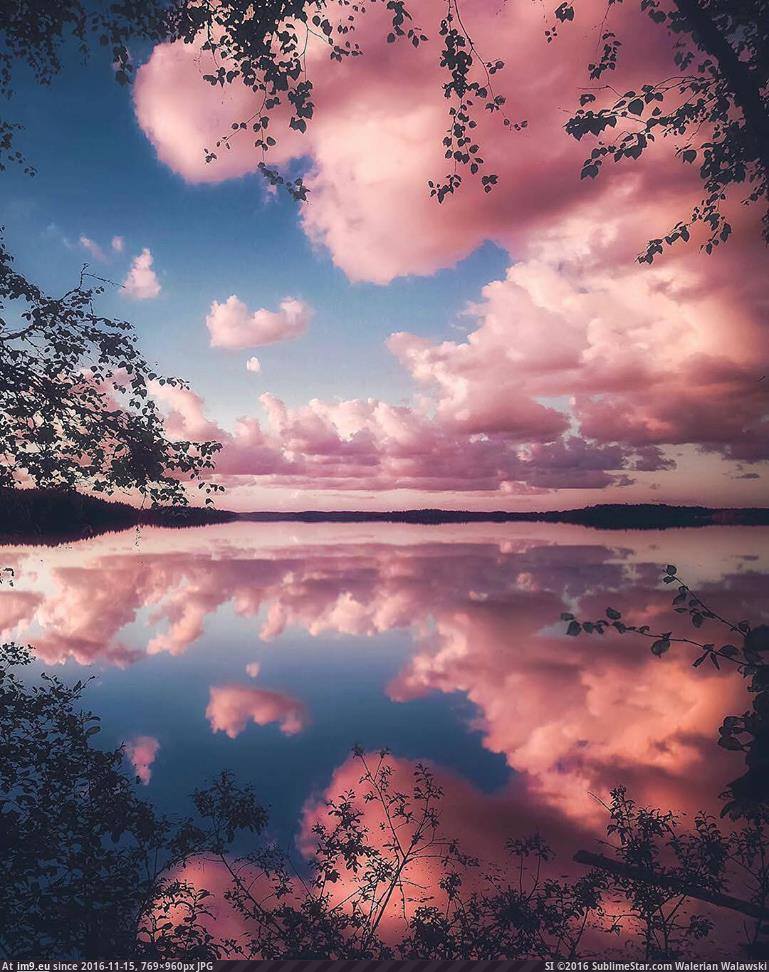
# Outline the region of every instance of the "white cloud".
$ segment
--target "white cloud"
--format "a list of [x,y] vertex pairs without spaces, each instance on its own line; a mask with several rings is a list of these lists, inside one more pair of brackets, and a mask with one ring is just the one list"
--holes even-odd
[[123,283],[123,289],[129,297],[138,300],[153,299],[161,293],[161,285],[153,269],[153,257],[149,248],[144,248],[140,254],[134,258],[130,269]]
[[112,237],[111,244],[112,250],[118,253],[122,253],[125,248],[125,241],[123,236],[116,235]]
[[223,303],[213,302],[205,322],[211,336],[210,346],[233,349],[263,346],[298,337],[307,330],[313,311],[307,304],[297,298],[289,297],[284,298],[275,312],[263,308],[252,312],[236,295],[232,295]]
[[248,359],[246,363],[246,367],[247,371],[254,373],[259,373],[261,370],[261,363],[258,357],[253,356]]

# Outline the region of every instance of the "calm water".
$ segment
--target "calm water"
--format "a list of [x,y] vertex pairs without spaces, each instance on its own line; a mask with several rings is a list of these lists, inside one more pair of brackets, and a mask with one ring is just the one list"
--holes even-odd
[[600,532],[563,525],[526,524],[454,526],[231,524],[190,530],[142,529],[54,548],[3,547],[2,564],[15,568],[16,586],[0,594],[0,624],[6,636],[34,644],[42,668],[55,667],[65,680],[94,675],[86,701],[103,719],[103,745],[128,742],[148,796],[167,809],[183,809],[192,789],[225,766],[252,782],[272,811],[274,833],[288,840],[301,833],[317,803],[358,780],[348,755],[353,744],[392,748],[398,773],[406,774],[418,759],[430,761],[446,790],[444,825],[478,853],[494,857],[507,836],[542,830],[557,845],[570,852],[599,833],[604,817],[595,796],[605,797],[610,787],[623,782],[639,800],[684,810],[716,805],[721,785],[740,773],[740,759],[713,745],[722,717],[745,708],[740,679],[708,668],[691,669],[692,655],[678,648],[659,660],[635,637],[566,638],[561,611],[597,618],[610,604],[634,622],[668,631],[670,589],[660,583],[660,564],[675,563],[688,582],[731,618],[764,619],[769,608],[769,529],[715,528],[661,532]]

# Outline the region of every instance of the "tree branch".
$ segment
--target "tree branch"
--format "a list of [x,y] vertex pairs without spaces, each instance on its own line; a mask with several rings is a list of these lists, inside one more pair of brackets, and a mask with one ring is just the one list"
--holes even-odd
[[740,913],[761,921],[769,920],[769,911],[753,903],[691,884],[673,875],[638,866],[630,865],[589,851],[579,850],[572,859],[577,863],[603,870],[617,877],[667,888],[695,899]]

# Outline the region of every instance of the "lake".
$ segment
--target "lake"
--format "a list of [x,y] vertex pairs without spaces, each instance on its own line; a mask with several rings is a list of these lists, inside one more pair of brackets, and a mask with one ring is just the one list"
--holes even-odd
[[[769,609],[769,528],[733,527],[635,532],[532,523],[444,526],[231,523],[191,529],[141,528],[52,548],[4,546],[0,558],[15,571],[15,586],[0,591],[0,626],[9,638],[34,645],[40,669],[54,670],[66,681],[91,675],[86,704],[102,717],[101,746],[126,742],[149,799],[167,810],[184,810],[191,791],[225,766],[252,783],[270,809],[272,833],[286,843],[302,837],[318,804],[358,781],[350,747],[391,748],[396,775],[408,776],[418,760],[429,762],[444,790],[444,824],[471,851],[493,859],[507,838],[540,830],[564,855],[595,842],[606,819],[600,802],[620,783],[640,802],[685,811],[718,807],[718,792],[741,771],[742,758],[714,745],[721,719],[746,707],[744,685],[736,674],[693,665],[695,650],[677,644],[661,659],[650,654],[650,642],[636,635],[566,636],[562,612],[597,619],[611,605],[629,622],[691,635],[688,619],[671,613],[671,589],[660,582],[664,565],[670,562],[707,603],[731,619],[766,620]],[[717,641],[721,633],[706,621],[701,641]]]

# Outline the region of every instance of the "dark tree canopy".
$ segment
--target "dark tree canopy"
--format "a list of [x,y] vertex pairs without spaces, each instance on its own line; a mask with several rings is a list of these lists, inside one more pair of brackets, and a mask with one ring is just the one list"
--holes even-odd
[[[138,797],[135,782],[125,771],[123,750],[102,750],[93,744],[101,720],[79,706],[84,683],[69,686],[44,673],[39,685],[26,685],[16,671],[31,661],[29,651],[14,644],[0,645],[0,838],[4,851],[3,895],[0,910],[0,955],[17,960],[48,955],[92,958],[139,955],[150,958],[208,957],[211,939],[205,927],[207,893],[175,878],[173,873],[193,856],[223,850],[223,834],[261,831],[267,818],[250,790],[237,788],[229,774],[222,774],[209,789],[196,793],[197,817],[178,820],[167,819]],[[164,914],[181,914],[182,920],[166,924]]]
[[[83,485],[98,491],[137,490],[157,503],[185,503],[182,478],[198,478],[211,467],[219,444],[212,442],[193,443],[168,439],[162,417],[150,393],[150,382],[180,386],[184,383],[155,375],[139,352],[129,323],[97,315],[92,302],[100,291],[87,288],[83,282],[59,298],[51,298],[14,270],[9,252],[0,245],[0,487],[31,481],[37,486],[72,488]],[[203,479],[199,484],[208,494],[217,488]]]
[[[764,0],[674,0],[666,5],[658,0],[641,0],[639,7],[674,38],[674,59],[678,74],[661,80],[651,79],[638,91],[616,92],[609,82],[621,55],[623,40],[607,28],[600,37],[600,56],[589,67],[590,80],[598,83],[600,95],[588,92],[581,96],[579,108],[565,126],[568,133],[579,140],[588,135],[597,137],[597,144],[583,164],[582,177],[596,177],[605,161],[637,160],[658,139],[667,138],[676,143],[675,153],[684,164],[698,166],[705,196],[688,217],[680,220],[662,237],[650,241],[639,261],[651,263],[655,256],[677,240],[688,241],[693,224],[702,223],[708,232],[704,247],[708,253],[727,240],[733,231],[722,206],[732,191],[746,204],[760,203],[763,208],[764,239],[769,243],[769,4]],[[579,0],[567,0],[556,9],[556,18],[567,22],[579,15]],[[609,9],[624,0],[608,0]]]

